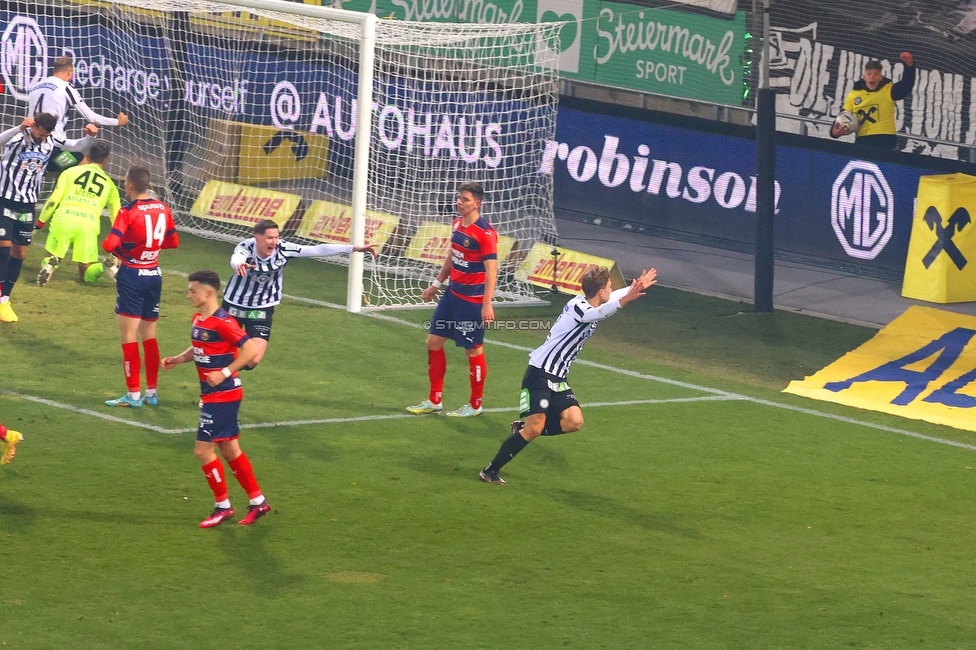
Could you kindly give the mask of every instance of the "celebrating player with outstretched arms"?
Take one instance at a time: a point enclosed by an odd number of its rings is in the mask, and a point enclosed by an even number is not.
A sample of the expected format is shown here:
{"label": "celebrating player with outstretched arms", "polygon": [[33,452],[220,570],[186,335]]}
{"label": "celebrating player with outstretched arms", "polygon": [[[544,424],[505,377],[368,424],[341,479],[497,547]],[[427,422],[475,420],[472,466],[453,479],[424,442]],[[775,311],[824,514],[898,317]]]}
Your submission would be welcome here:
{"label": "celebrating player with outstretched arms", "polygon": [[510,436],[503,443],[496,457],[479,475],[484,482],[505,484],[498,471],[538,435],[551,436],[578,431],[583,425],[582,411],[572,389],[566,381],[570,368],[586,341],[593,335],[599,321],[610,316],[627,303],[645,295],[643,291],[656,283],[656,269],[645,271],[626,288],[612,291],[609,270],[605,267],[591,266],[582,277],[583,295],[570,300],[553,326],[545,342],[530,353],[528,367],[523,379],[520,400],[520,419],[512,423]]}
{"label": "celebrating player with outstretched arms", "polygon": [[324,244],[309,246],[294,244],[281,239],[278,224],[270,220],[263,220],[253,227],[254,236],[239,243],[232,254],[230,265],[234,272],[224,291],[222,307],[235,318],[253,339],[258,351],[256,356],[244,370],[252,370],[263,358],[270,340],[273,315],[275,308],[281,301],[283,288],[283,269],[291,258],[327,257],[344,253],[369,252],[376,256],[376,246],[368,243],[362,246]]}
{"label": "celebrating player with outstretched arms", "polygon": [[164,358],[161,365],[167,370],[192,360],[196,363],[201,389],[202,406],[194,453],[201,463],[204,475],[215,496],[215,510],[199,524],[202,529],[217,526],[234,515],[224,477],[223,464],[214,451],[216,447],[249,497],[249,512],[238,524],[249,525],[271,510],[255,478],[249,459],[240,448],[238,441],[239,435],[238,413],[243,394],[242,383],[238,374],[257,355],[257,346],[230,314],[218,306],[219,277],[215,271],[197,271],[190,274],[187,297],[198,311],[192,318],[191,345],[180,355]]}
{"label": "celebrating player with outstretched arms", "polygon": [[[109,235],[102,243],[103,250],[116,256],[122,262],[117,275],[116,320],[120,331],[124,371],[128,393],[120,398],[106,401],[107,406],[129,407],[154,406],[158,404],[156,390],[160,359],[156,333],[162,282],[162,272],[158,265],[159,250],[178,247],[179,240],[171,212],[166,203],[149,197],[150,181],[149,171],[143,167],[135,166],[129,170],[124,185],[126,196],[131,202],[119,211]],[[144,350],[147,388],[144,400],[140,391],[140,359],[138,342],[141,338]]]}

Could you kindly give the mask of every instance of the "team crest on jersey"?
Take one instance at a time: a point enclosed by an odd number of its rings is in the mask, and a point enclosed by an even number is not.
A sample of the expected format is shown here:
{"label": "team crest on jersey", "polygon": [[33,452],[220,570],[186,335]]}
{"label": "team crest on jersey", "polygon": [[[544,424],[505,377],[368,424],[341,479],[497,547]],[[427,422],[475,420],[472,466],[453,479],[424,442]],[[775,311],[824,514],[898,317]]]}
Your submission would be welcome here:
{"label": "team crest on jersey", "polygon": [[210,336],[208,332],[202,332],[200,336],[201,340],[206,341],[210,340]]}
{"label": "team crest on jersey", "polygon": [[258,275],[255,279],[259,284],[263,284],[267,282],[270,278],[270,276],[266,274]]}
{"label": "team crest on jersey", "polygon": [[861,97],[855,97],[854,102],[855,105],[858,105],[863,102]]}
{"label": "team crest on jersey", "polygon": [[469,238],[465,238],[463,244],[464,247],[466,248],[470,247],[471,241]]}
{"label": "team crest on jersey", "polygon": [[549,400],[547,399],[541,399],[539,403],[540,408],[547,409],[549,406]]}

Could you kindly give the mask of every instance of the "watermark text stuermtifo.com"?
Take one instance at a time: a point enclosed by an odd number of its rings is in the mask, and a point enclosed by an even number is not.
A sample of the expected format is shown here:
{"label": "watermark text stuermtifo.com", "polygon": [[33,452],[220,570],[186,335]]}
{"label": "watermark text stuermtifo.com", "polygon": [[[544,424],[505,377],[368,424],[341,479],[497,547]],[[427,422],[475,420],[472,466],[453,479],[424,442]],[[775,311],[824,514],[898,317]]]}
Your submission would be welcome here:
{"label": "watermark text stuermtifo.com", "polygon": [[538,319],[498,319],[487,323],[480,321],[455,321],[438,319],[434,321],[424,321],[423,327],[428,330],[433,326],[437,329],[454,329],[462,332],[467,331],[473,331],[477,329],[519,331],[547,331],[551,329],[554,321]]}

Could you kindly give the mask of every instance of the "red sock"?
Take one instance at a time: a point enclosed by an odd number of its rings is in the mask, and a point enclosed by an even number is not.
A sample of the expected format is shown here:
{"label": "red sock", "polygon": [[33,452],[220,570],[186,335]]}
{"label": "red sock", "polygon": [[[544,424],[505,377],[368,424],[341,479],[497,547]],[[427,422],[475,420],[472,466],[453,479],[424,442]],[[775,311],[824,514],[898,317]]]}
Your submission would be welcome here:
{"label": "red sock", "polygon": [[471,388],[471,396],[470,403],[473,408],[477,409],[481,407],[487,367],[484,354],[482,353],[475,357],[468,357],[470,371],[469,375]]}
{"label": "red sock", "polygon": [[202,467],[203,472],[210,487],[214,493],[215,501],[219,503],[228,499],[229,497],[224,476],[224,472],[223,465],[220,459],[216,459]]}
{"label": "red sock", "polygon": [[124,360],[124,370],[128,391],[134,393],[140,391],[140,366],[139,347],[137,342],[121,344]]}
{"label": "red sock", "polygon": [[254,499],[263,495],[256,478],[254,476],[251,464],[246,455],[242,452],[238,457],[228,463],[235,477],[247,494],[249,499]]}
{"label": "red sock", "polygon": [[156,389],[160,363],[160,357],[158,343],[154,337],[153,339],[143,340],[143,346],[145,361],[145,368],[147,385],[147,389]]}
{"label": "red sock", "polygon": [[0,425],[0,441],[1,441],[5,440],[7,431],[6,427],[2,425]]}
{"label": "red sock", "polygon": [[435,404],[441,403],[444,383],[444,379],[446,372],[446,354],[443,348],[438,350],[428,350],[428,371],[430,383],[430,389],[429,400]]}

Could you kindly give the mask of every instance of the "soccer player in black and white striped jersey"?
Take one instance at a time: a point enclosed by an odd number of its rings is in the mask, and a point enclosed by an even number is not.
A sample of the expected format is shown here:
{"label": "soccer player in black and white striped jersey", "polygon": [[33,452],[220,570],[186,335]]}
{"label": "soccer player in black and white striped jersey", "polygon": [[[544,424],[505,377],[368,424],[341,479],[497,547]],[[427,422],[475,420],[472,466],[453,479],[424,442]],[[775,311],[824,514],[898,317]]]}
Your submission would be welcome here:
{"label": "soccer player in black and white striped jersey", "polygon": [[609,268],[592,266],[583,274],[581,282],[584,295],[575,297],[567,303],[543,344],[530,353],[528,368],[523,378],[520,400],[520,419],[512,423],[510,436],[503,443],[496,457],[479,475],[482,481],[497,484],[505,484],[498,471],[538,435],[552,436],[579,430],[583,423],[582,411],[572,389],[566,381],[570,368],[586,341],[593,335],[599,321],[610,316],[627,303],[645,295],[643,291],[656,283],[657,271],[653,268],[634,279],[629,287],[612,291]]}
{"label": "soccer player in black and white striped jersey", "polygon": [[278,224],[271,220],[263,220],[253,227],[253,237],[243,241],[236,246],[230,261],[234,274],[225,286],[222,308],[234,317],[257,345],[258,353],[243,370],[252,370],[264,357],[270,338],[274,309],[282,300],[284,267],[291,258],[325,257],[346,253],[370,251],[375,257],[377,252],[376,246],[368,243],[362,246],[325,244],[306,246],[291,243],[281,239]]}
{"label": "soccer player in black and white striped jersey", "polygon": [[85,151],[99,130],[93,123],[85,126],[85,136],[81,139],[68,141],[53,135],[57,122],[56,116],[41,112],[32,118],[25,119],[19,126],[0,133],[0,225],[0,322],[16,322],[18,318],[9,302],[10,293],[19,276],[27,248],[31,243],[34,227],[35,208],[45,170],[56,147],[71,150]]}
{"label": "soccer player in black and white striped jersey", "polygon": [[[59,57],[54,60],[52,75],[31,87],[28,94],[29,116],[44,112],[54,115],[57,119],[57,125],[53,131],[55,139],[65,139],[65,127],[71,110],[77,111],[89,122],[99,126],[125,126],[129,121],[125,112],[120,112],[116,118],[108,117],[98,114],[87,105],[71,83],[74,77],[73,60],[69,57]],[[52,165],[59,171],[75,165],[83,157],[71,149],[58,148],[52,156]]]}

